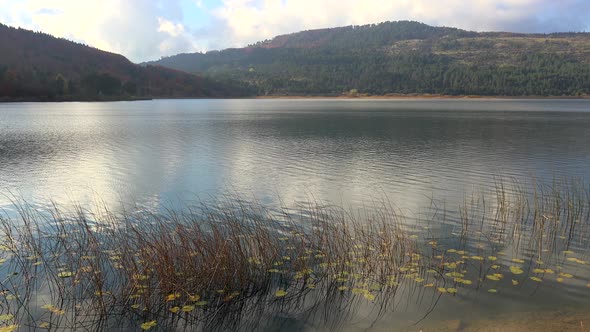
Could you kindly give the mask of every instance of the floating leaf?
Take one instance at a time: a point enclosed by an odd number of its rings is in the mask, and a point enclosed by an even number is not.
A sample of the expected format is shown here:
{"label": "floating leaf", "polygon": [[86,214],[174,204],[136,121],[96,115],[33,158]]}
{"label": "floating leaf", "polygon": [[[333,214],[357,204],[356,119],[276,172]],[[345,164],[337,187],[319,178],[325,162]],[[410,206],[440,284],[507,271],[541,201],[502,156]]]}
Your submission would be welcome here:
{"label": "floating leaf", "polygon": [[543,269],[539,269],[537,268],[532,271],[535,273],[545,273],[545,270]]}
{"label": "floating leaf", "polygon": [[546,269],[543,271],[547,274],[553,274],[556,272],[551,269]]}
{"label": "floating leaf", "polygon": [[424,286],[425,288],[430,287],[434,287],[434,284],[432,283],[428,284],[425,284]]}
{"label": "floating leaf", "polygon": [[565,256],[566,255],[574,254],[574,252],[570,250],[567,250],[562,252]]}
{"label": "floating leaf", "polygon": [[525,263],[525,261],[521,259],[515,258],[514,259],[513,257],[512,262],[516,263],[520,263],[521,264]]}
{"label": "floating leaf", "polygon": [[573,275],[568,273],[560,272],[562,273],[559,273],[560,278],[561,277],[568,278],[573,278]]}
{"label": "floating leaf", "polygon": [[471,256],[471,259],[481,261],[485,260],[484,259],[484,258],[480,256]]}
{"label": "floating leaf", "polygon": [[181,295],[178,293],[172,293],[170,294],[166,297],[166,301],[169,302],[173,301],[179,298],[180,298]]}
{"label": "floating leaf", "polygon": [[495,256],[488,256],[488,260],[492,261],[496,261],[497,259],[497,257]]}
{"label": "floating leaf", "polygon": [[178,313],[180,309],[180,307],[176,306],[169,309],[169,311],[173,313]]}
{"label": "floating leaf", "polygon": [[195,309],[195,306],[193,305],[186,305],[182,307],[182,311],[185,312],[189,312]]}
{"label": "floating leaf", "polygon": [[189,295],[188,297],[189,301],[194,302],[195,302],[199,301],[201,297],[199,296],[201,295]]}
{"label": "floating leaf", "polygon": [[0,332],[12,332],[18,330],[19,326],[20,325],[10,325],[8,326],[0,327]]}
{"label": "floating leaf", "polygon": [[200,302],[196,302],[195,305],[198,306],[204,306],[209,302],[205,301],[198,301]]}
{"label": "floating leaf", "polygon": [[537,277],[530,277],[531,280],[538,282],[542,282],[543,280]]}
{"label": "floating leaf", "polygon": [[340,291],[344,291],[348,290],[348,287],[346,286],[342,286],[338,287],[339,292]]}
{"label": "floating leaf", "polygon": [[73,272],[67,271],[63,271],[65,272],[61,272],[56,275],[60,278],[69,278],[73,276]]}
{"label": "floating leaf", "polygon": [[420,283],[424,282],[426,280],[423,278],[417,278],[416,277],[415,282]]}
{"label": "floating leaf", "polygon": [[276,291],[275,294],[276,297],[283,297],[287,295],[289,293],[284,290],[280,289]]}
{"label": "floating leaf", "polygon": [[146,330],[148,330],[156,326],[157,324],[158,323],[154,320],[151,321],[143,323],[140,325],[141,329]]}
{"label": "floating leaf", "polygon": [[441,293],[447,293],[447,289],[442,287],[439,287],[437,290]]}
{"label": "floating leaf", "polygon": [[271,273],[278,273],[281,271],[277,269],[269,269],[268,272]]}
{"label": "floating leaf", "polygon": [[134,304],[130,306],[132,307],[130,308],[135,309],[137,309],[141,306],[138,304]]}
{"label": "floating leaf", "polygon": [[47,329],[50,328],[50,323],[48,322],[42,322],[39,326],[39,328]]}
{"label": "floating leaf", "polygon": [[363,295],[365,298],[366,299],[370,301],[374,301],[375,299],[375,295],[370,293],[371,292],[365,292]]}
{"label": "floating leaf", "polygon": [[488,292],[491,293],[496,293],[499,292],[495,289],[488,289]]}
{"label": "floating leaf", "polygon": [[447,292],[453,294],[457,293],[457,289],[455,288],[447,288]]}
{"label": "floating leaf", "polygon": [[486,278],[494,281],[499,281],[503,276],[501,274],[495,273],[497,274],[487,275]]}
{"label": "floating leaf", "polygon": [[518,280],[514,280],[513,278],[512,282],[512,286],[513,284],[514,286],[519,285],[519,281]]}
{"label": "floating leaf", "polygon": [[10,314],[3,314],[5,315],[0,315],[0,322],[3,322],[11,320],[14,318],[14,315]]}
{"label": "floating leaf", "polygon": [[518,275],[524,273],[524,272],[521,267],[515,266],[510,266],[509,270],[514,274]]}

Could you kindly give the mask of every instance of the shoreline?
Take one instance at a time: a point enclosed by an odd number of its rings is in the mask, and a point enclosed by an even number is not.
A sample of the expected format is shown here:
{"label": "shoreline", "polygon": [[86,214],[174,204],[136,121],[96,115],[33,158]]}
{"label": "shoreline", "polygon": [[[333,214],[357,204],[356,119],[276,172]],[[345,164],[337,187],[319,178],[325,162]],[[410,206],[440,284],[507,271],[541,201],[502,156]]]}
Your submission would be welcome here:
{"label": "shoreline", "polygon": [[262,96],[256,96],[248,99],[324,99],[347,100],[430,100],[446,100],[444,99],[454,100],[524,100],[590,100],[590,96],[496,96],[474,95],[463,95],[459,96],[447,95],[432,95],[411,94],[407,95],[373,95],[351,96],[341,95],[343,96],[323,96],[319,95],[315,96]]}
{"label": "shoreline", "polygon": [[89,98],[73,99],[60,99],[26,98],[0,98],[0,104],[21,103],[56,103],[79,102],[114,102],[127,101],[131,102],[138,101],[161,100],[186,100],[209,99],[221,100],[225,99],[246,100],[590,100],[590,95],[580,96],[496,96],[474,95],[457,96],[449,95],[417,95],[410,94],[408,95],[359,95],[361,96],[333,95],[283,95],[261,96],[223,97],[191,97],[161,98],[156,97],[134,98],[111,98],[93,99]]}

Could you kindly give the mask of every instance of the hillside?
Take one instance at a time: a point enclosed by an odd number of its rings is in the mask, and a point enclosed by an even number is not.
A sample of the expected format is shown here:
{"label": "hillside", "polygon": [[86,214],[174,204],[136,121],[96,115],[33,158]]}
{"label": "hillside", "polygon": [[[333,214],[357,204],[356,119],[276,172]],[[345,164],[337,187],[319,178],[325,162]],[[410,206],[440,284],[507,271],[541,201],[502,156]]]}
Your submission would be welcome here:
{"label": "hillside", "polygon": [[5,100],[110,100],[164,97],[211,97],[240,95],[246,92],[227,85],[205,78],[158,66],[141,66],[134,64],[123,56],[103,51],[63,39],[56,38],[49,35],[10,27],[0,24],[0,43],[3,47],[0,53],[0,101]]}
{"label": "hillside", "polygon": [[352,91],[377,95],[394,94],[500,95],[511,96],[535,95],[540,96],[576,96],[590,94],[590,33],[527,34],[507,33],[480,33],[445,27],[434,27],[415,22],[402,21],[377,24],[307,31],[281,36],[243,48],[192,54],[182,54],[149,63],[194,73],[200,73],[214,78],[238,80],[246,86],[253,85],[259,95],[338,95]]}

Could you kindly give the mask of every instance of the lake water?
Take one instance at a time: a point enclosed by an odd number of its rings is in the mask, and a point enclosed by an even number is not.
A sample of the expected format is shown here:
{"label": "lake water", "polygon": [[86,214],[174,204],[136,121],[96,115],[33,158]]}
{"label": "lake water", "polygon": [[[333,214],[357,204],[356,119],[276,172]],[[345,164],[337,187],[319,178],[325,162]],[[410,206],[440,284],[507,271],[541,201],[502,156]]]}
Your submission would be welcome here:
{"label": "lake water", "polygon": [[[477,207],[466,231],[462,219],[470,208],[461,211],[458,206],[473,193],[494,196],[497,183],[507,181],[550,183],[561,177],[583,185],[590,177],[590,100],[314,100],[167,100],[103,103],[40,103],[0,104],[0,205],[10,214],[15,196],[37,206],[77,203],[86,207],[132,205],[153,210],[182,207],[190,202],[214,200],[227,193],[247,200],[256,199],[266,206],[292,206],[311,201],[334,204],[341,207],[371,209],[386,199],[408,218],[412,237],[421,249],[423,261],[407,267],[399,277],[402,288],[396,298],[396,310],[376,322],[364,319],[374,308],[361,305],[357,315],[341,328],[352,331],[402,329],[417,330],[497,327],[499,318],[515,330],[533,326],[538,313],[558,330],[580,327],[579,321],[590,319],[590,234],[587,195],[572,208],[543,211],[543,215],[505,224],[497,206],[491,209],[495,214],[479,221]],[[271,330],[321,330],[322,317],[307,318],[282,312],[271,318]],[[440,223],[414,218],[420,211],[430,211],[432,201],[449,216]],[[517,206],[511,206],[509,218],[516,219]]]}
{"label": "lake water", "polygon": [[[153,101],[101,103],[29,103],[0,105],[0,189],[41,205],[51,199],[59,203],[76,202],[91,206],[97,196],[109,205],[121,202],[153,207],[185,200],[206,199],[221,193],[233,192],[271,204],[280,197],[286,204],[309,200],[328,201],[347,206],[359,206],[386,197],[401,208],[413,210],[429,204],[431,197],[442,198],[451,205],[466,192],[484,189],[501,177],[529,180],[533,177],[548,179],[561,176],[587,178],[590,174],[590,101],[578,100],[157,100]],[[7,197],[0,197],[0,205],[8,204]]]}

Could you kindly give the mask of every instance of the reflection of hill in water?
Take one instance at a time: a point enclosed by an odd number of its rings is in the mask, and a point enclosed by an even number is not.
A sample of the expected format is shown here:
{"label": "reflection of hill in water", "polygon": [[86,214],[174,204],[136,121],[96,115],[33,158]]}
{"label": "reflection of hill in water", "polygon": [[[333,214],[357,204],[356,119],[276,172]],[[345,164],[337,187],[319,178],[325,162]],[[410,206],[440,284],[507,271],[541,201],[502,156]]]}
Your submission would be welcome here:
{"label": "reflection of hill in water", "polygon": [[[386,203],[379,209],[359,213],[313,205],[302,206],[299,213],[278,212],[238,201],[225,200],[223,204],[202,206],[197,210],[159,214],[142,211],[117,214],[105,210],[62,215],[59,210],[39,212],[20,204],[21,218],[2,218],[2,273],[9,276],[2,282],[1,312],[5,324],[103,330],[118,327],[142,327],[167,330],[175,328],[214,330],[305,330],[386,328],[411,329],[433,326],[490,328],[497,316],[506,321],[507,326],[516,329],[538,313],[547,312],[567,328],[572,320],[585,317],[590,293],[590,264],[589,260],[590,194],[585,187],[564,182],[530,188],[513,183],[496,185],[494,200],[484,195],[466,201],[458,211],[458,218],[450,220],[442,209],[427,219],[408,224]],[[555,310],[563,310],[568,318],[558,318]],[[531,311],[533,316],[509,316]]]}

